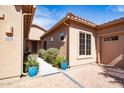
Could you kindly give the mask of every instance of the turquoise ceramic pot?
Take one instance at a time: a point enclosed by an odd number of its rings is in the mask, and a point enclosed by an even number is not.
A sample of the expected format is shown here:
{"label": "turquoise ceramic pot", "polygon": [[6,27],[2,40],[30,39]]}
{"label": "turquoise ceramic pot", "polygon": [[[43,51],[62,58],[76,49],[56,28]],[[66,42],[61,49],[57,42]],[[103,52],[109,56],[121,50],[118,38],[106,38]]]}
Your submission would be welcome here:
{"label": "turquoise ceramic pot", "polygon": [[60,63],[60,67],[62,70],[66,70],[68,67],[68,63],[65,61],[64,61]]}
{"label": "turquoise ceramic pot", "polygon": [[37,75],[38,71],[38,68],[35,66],[31,66],[33,67],[28,67],[28,75],[29,77],[33,77]]}

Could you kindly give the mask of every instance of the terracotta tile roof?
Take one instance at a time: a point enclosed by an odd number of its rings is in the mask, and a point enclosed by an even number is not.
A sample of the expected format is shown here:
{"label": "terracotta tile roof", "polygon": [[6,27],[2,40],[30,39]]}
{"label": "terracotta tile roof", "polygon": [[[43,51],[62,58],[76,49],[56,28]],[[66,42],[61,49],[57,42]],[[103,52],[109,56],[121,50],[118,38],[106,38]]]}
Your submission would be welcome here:
{"label": "terracotta tile roof", "polygon": [[67,19],[73,20],[77,22],[79,22],[92,27],[96,27],[97,25],[94,23],[82,18],[77,16],[70,12],[68,12],[64,18],[63,18],[58,22],[50,29],[44,34],[41,38],[48,34],[49,33],[59,25],[62,23],[63,23],[67,20],[69,20]]}
{"label": "terracotta tile roof", "polygon": [[124,22],[124,17],[120,17],[122,18],[117,19],[104,23],[97,26],[99,28],[108,26],[119,23]]}
{"label": "terracotta tile roof", "polygon": [[98,25],[94,23],[82,18],[77,16],[70,12],[68,12],[65,17],[58,22],[50,29],[41,37],[44,37],[46,35],[58,26],[63,23],[67,20],[69,20],[67,19],[73,20],[80,23],[90,26],[96,28],[101,28],[107,26],[112,25],[116,23],[124,22],[124,17],[122,17],[122,18],[111,21],[108,22],[100,25]]}
{"label": "terracotta tile roof", "polygon": [[88,25],[95,26],[96,26],[98,25],[94,23],[82,18],[77,16],[70,12],[68,12],[66,16],[66,17],[74,20],[77,21],[84,23]]}

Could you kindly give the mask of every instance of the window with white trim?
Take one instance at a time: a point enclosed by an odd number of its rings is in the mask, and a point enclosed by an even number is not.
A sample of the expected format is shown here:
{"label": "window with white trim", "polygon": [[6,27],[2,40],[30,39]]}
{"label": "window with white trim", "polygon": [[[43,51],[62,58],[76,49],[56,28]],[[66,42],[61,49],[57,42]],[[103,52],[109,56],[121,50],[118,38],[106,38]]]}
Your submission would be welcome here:
{"label": "window with white trim", "polygon": [[79,42],[79,54],[82,55],[91,55],[91,34],[84,33],[80,33]]}
{"label": "window with white trim", "polygon": [[60,40],[63,41],[64,39],[64,32],[60,32]]}

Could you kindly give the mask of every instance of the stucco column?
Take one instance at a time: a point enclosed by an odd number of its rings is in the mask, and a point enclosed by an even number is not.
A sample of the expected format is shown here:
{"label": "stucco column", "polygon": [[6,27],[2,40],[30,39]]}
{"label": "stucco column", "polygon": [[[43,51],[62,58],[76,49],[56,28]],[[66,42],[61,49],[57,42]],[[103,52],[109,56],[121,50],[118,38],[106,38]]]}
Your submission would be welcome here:
{"label": "stucco column", "polygon": [[97,41],[96,39],[97,43],[96,54],[96,63],[100,64],[100,38],[101,37],[97,36]]}

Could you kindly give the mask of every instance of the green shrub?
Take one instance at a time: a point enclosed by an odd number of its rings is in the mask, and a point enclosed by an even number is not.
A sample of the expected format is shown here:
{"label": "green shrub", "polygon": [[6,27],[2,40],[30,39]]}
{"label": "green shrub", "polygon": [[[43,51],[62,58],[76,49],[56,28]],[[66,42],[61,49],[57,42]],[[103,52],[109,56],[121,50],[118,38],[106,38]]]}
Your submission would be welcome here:
{"label": "green shrub", "polygon": [[53,60],[52,65],[55,67],[59,67],[61,61],[62,62],[64,59],[64,57],[58,56]]}
{"label": "green shrub", "polygon": [[28,67],[36,66],[38,70],[39,68],[39,63],[37,61],[37,55],[35,54],[30,54],[25,60],[25,64],[24,62],[25,66],[25,71],[27,72],[28,71]]}
{"label": "green shrub", "polygon": [[44,60],[44,54],[47,52],[43,49],[40,49],[37,53],[39,57],[43,58]]}
{"label": "green shrub", "polygon": [[44,55],[44,60],[50,63],[52,63],[54,59],[55,59],[59,52],[59,49],[55,48],[48,48],[50,49],[46,50],[46,53]]}

